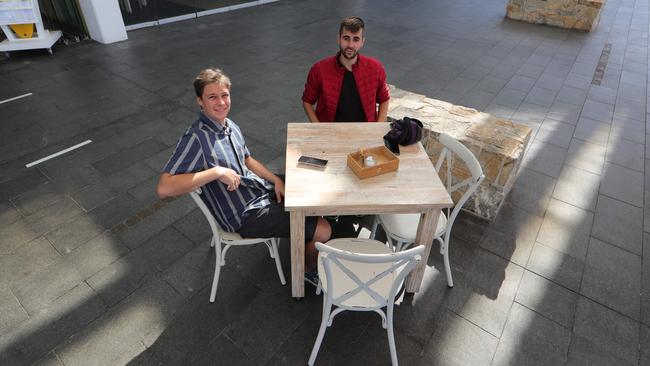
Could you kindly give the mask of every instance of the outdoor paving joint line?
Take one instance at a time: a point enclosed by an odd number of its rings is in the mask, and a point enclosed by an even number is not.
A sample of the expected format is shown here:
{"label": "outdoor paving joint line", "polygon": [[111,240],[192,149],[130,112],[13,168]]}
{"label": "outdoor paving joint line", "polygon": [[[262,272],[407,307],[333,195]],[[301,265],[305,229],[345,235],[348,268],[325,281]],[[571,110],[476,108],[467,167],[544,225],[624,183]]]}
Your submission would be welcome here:
{"label": "outdoor paving joint line", "polygon": [[0,104],[3,104],[9,102],[26,97],[33,95],[32,93],[25,93],[27,94],[20,95],[15,97],[0,101]]}
{"label": "outdoor paving joint line", "polygon": [[32,162],[25,165],[26,168],[29,168],[43,162],[59,156],[76,149],[88,144],[92,142],[92,140],[86,140],[86,141],[60,151],[45,157]]}

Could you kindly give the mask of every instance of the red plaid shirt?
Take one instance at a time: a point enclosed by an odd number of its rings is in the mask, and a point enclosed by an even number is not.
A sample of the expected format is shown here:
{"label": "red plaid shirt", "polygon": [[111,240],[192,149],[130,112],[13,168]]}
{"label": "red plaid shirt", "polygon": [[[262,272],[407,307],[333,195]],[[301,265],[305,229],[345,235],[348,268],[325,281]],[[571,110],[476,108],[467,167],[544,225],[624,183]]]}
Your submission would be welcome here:
{"label": "red plaid shirt", "polygon": [[[329,122],[334,121],[345,71],[345,67],[339,63],[338,55],[326,58],[314,64],[309,72],[302,97],[303,103],[316,104],[316,114],[320,122]],[[358,60],[351,68],[365,113],[367,122],[377,122],[377,103],[382,103],[390,99],[389,91],[386,81],[386,73],[381,63],[376,59],[358,55]]]}

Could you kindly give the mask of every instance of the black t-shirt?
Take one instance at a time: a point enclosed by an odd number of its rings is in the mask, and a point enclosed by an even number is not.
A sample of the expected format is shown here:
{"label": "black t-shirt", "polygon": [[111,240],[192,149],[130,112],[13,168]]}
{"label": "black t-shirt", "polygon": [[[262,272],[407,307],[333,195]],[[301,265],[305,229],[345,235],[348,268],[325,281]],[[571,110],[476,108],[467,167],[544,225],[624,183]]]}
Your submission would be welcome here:
{"label": "black t-shirt", "polygon": [[366,118],[354,77],[352,72],[346,69],[341,89],[336,113],[334,121],[337,122],[366,122]]}

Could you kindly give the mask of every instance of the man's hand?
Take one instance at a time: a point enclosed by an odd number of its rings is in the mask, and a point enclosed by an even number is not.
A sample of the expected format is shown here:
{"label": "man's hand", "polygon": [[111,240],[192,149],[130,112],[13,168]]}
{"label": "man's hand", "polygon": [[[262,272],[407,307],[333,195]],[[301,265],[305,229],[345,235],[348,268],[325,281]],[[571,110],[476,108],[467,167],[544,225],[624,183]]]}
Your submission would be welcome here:
{"label": "man's hand", "polygon": [[284,183],[281,178],[277,178],[274,182],[274,187],[277,200],[278,203],[281,203],[285,193],[285,188]]}
{"label": "man's hand", "polygon": [[228,191],[233,191],[237,189],[241,181],[241,176],[233,170],[229,168],[220,167],[216,167],[213,169],[217,169],[218,180],[226,185]]}

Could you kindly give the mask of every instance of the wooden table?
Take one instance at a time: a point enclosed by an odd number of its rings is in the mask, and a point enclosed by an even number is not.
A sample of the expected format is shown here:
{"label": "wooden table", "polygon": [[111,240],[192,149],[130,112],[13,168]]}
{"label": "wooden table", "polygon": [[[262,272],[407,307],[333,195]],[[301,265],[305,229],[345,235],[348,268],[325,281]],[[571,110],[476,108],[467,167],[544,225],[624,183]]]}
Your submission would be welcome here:
{"label": "wooden table", "polygon": [[[408,278],[406,290],[410,292],[418,292],[431,248],[440,209],[454,205],[420,142],[406,147],[400,146],[399,167],[397,171],[361,180],[346,165],[347,154],[361,148],[383,145],[383,137],[389,129],[389,123],[289,123],[287,133],[285,208],[291,214],[291,251],[292,297],[304,297],[304,221],[306,216],[394,213],[422,213],[418,228],[416,242],[426,246],[423,259]],[[329,160],[325,169],[311,169],[298,166],[298,158],[303,155]]]}

